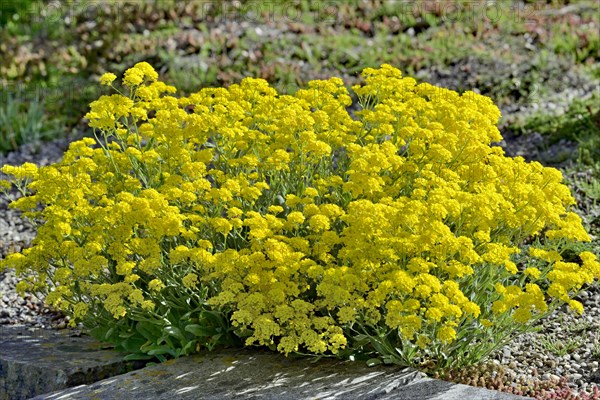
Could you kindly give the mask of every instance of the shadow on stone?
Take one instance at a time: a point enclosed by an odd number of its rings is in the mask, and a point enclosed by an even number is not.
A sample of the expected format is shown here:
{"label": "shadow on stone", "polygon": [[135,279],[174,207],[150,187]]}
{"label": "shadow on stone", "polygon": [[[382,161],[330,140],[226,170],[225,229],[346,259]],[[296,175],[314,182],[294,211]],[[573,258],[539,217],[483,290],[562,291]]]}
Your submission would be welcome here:
{"label": "shadow on stone", "polygon": [[75,336],[71,330],[52,330],[0,325],[0,400],[16,400],[29,398],[38,395],[79,385],[92,383],[143,367],[144,363],[123,361],[123,354],[113,350],[106,349],[104,345],[87,336]]}
{"label": "shadow on stone", "polygon": [[369,369],[364,363],[329,359],[320,359],[285,357],[280,354],[254,349],[224,349],[217,352],[199,354],[151,366],[89,385],[84,385],[37,397],[34,399],[87,399],[91,398],[114,399],[140,398],[158,400],[169,399],[329,399],[416,400],[420,399],[459,400],[473,399],[482,400],[506,400],[523,398],[513,395],[431,379],[414,369],[380,365]]}

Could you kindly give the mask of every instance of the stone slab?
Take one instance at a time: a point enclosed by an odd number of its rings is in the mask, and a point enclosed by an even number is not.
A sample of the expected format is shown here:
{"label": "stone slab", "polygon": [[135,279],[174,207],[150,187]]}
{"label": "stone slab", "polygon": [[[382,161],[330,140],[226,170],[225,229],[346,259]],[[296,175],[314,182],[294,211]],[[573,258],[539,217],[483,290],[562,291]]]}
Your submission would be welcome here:
{"label": "stone slab", "polygon": [[75,387],[36,397],[37,400],[98,399],[106,400],[129,399],[168,400],[175,399],[263,399],[267,400],[292,399],[307,399],[434,400],[513,400],[526,398],[505,393],[432,379],[413,369],[381,365],[369,368],[362,362],[339,361],[334,359],[294,358],[259,350],[247,349],[226,349],[210,353],[204,353],[169,361],[91,384]]}
{"label": "stone slab", "polygon": [[144,363],[123,361],[123,354],[113,350],[87,336],[83,336],[76,331],[43,329],[18,326],[0,325],[0,400],[17,400],[30,398],[37,395],[76,386],[95,382],[142,367]]}

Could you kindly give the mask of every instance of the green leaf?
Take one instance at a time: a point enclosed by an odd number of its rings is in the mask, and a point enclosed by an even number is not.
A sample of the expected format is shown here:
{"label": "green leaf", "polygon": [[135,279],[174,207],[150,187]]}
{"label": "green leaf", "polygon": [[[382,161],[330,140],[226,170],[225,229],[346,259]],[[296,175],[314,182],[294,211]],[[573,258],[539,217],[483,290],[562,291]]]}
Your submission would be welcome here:
{"label": "green leaf", "polygon": [[157,346],[146,352],[150,355],[154,356],[167,354],[170,355],[174,355],[174,351],[165,346]]}
{"label": "green leaf", "polygon": [[147,322],[138,322],[136,325],[136,331],[145,338],[150,341],[156,341],[161,335],[161,331],[160,327],[154,324]]}
{"label": "green leaf", "polygon": [[384,344],[373,338],[372,337],[371,344],[379,354],[384,355],[390,354],[389,353],[389,352],[387,348],[386,348]]}
{"label": "green leaf", "polygon": [[146,343],[145,339],[138,337],[130,337],[120,342],[117,346],[117,350],[122,350],[128,353],[139,353],[141,347]]}
{"label": "green leaf", "polygon": [[356,346],[364,346],[370,343],[370,337],[366,335],[361,334],[354,336],[352,339],[356,342]]}
{"label": "green leaf", "polygon": [[208,325],[221,325],[222,321],[221,320],[222,314],[217,312],[205,310],[200,313],[200,319],[207,323],[205,324]]}
{"label": "green leaf", "polygon": [[184,355],[189,355],[195,352],[196,346],[198,342],[196,341],[198,340],[192,340],[185,345],[181,351],[181,354]]}
{"label": "green leaf", "polygon": [[372,358],[368,360],[367,360],[366,364],[368,365],[366,366],[372,367],[377,365],[382,364],[382,360],[378,358]]}
{"label": "green leaf", "polygon": [[118,333],[118,337],[123,338],[125,339],[130,338],[136,335],[136,332],[133,330],[129,330],[129,329],[126,331],[122,331]]}
{"label": "green leaf", "polygon": [[186,340],[180,329],[174,326],[170,325],[163,328],[163,332],[167,333],[169,335],[178,339],[182,341],[186,341]]}
{"label": "green leaf", "polygon": [[154,356],[142,353],[133,353],[128,355],[123,358],[126,361],[130,361],[145,360],[149,360],[154,358]]}
{"label": "green leaf", "polygon": [[215,328],[211,327],[207,327],[196,324],[192,324],[185,327],[185,331],[189,332],[196,336],[197,337],[211,337],[217,334]]}
{"label": "green leaf", "polygon": [[163,347],[165,347],[161,345],[156,343],[148,342],[146,343],[140,347],[140,351],[144,353],[147,353],[151,350]]}
{"label": "green leaf", "polygon": [[89,332],[91,336],[100,341],[109,341],[109,332],[110,330],[107,326],[101,325],[91,328]]}
{"label": "green leaf", "polygon": [[114,326],[113,328],[109,328],[104,335],[104,339],[109,341],[114,332]]}

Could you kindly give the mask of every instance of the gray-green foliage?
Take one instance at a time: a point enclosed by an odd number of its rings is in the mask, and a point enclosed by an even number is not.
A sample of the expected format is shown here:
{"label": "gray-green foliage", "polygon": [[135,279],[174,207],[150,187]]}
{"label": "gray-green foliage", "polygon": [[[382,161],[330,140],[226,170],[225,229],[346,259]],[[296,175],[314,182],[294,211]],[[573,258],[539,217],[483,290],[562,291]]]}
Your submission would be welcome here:
{"label": "gray-green foliage", "polygon": [[44,110],[44,105],[38,98],[28,101],[22,100],[15,96],[9,92],[5,92],[0,103],[0,153],[15,149],[21,144],[33,142],[55,136],[60,132],[59,126],[56,122],[49,119]]}

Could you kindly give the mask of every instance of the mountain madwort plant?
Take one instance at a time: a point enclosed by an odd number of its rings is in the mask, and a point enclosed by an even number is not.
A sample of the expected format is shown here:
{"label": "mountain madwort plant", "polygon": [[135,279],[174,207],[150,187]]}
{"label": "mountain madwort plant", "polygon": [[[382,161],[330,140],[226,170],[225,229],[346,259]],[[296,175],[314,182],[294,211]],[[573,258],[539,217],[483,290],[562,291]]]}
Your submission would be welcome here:
{"label": "mountain madwort plant", "polygon": [[46,302],[71,315],[95,336],[131,353],[130,358],[176,357],[219,345],[262,345],[281,352],[336,356],[439,370],[475,363],[563,302],[579,313],[584,309],[572,296],[600,275],[600,262],[588,250],[564,260],[562,250],[590,239],[577,215],[568,209],[575,203],[558,170],[504,156],[502,148],[489,145],[502,139],[496,125],[501,113],[489,98],[470,92],[461,94],[407,78],[389,64],[363,70],[364,84],[353,87],[361,108],[353,119],[347,111],[352,99],[340,78],[314,81],[292,95],[281,95],[263,80],[248,78],[227,88],[210,88],[180,99],[172,96],[176,89],[157,80],[157,73],[145,62],[126,71],[120,86],[111,72],[103,75],[100,82],[116,91],[93,102],[87,117],[97,136],[72,143],[60,163],[39,168],[32,164],[1,168],[24,196],[11,204],[36,224],[38,233],[30,248],[6,257],[2,265],[14,268],[22,278],[18,290],[47,293]]}

